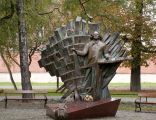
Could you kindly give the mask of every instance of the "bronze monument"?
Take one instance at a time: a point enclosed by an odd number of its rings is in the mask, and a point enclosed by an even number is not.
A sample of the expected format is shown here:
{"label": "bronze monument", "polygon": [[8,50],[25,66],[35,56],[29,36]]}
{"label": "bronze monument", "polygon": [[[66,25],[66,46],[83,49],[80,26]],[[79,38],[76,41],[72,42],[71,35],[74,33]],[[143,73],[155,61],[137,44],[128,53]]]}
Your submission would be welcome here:
{"label": "bronze monument", "polygon": [[[117,32],[111,34],[110,32],[106,32],[102,38],[100,35],[100,28],[99,24],[88,22],[81,18],[82,17],[77,17],[75,21],[71,21],[65,26],[58,28],[54,31],[54,35],[49,38],[49,42],[41,53],[41,59],[39,62],[40,67],[44,67],[50,74],[52,76],[61,77],[62,82],[64,83],[57,91],[63,92],[62,100],[65,100],[66,102],[58,104],[47,105],[47,114],[55,119],[72,119],[89,118],[109,116],[115,116],[118,106],[120,102],[120,99],[112,99],[108,89],[108,85],[116,73],[116,71],[120,64],[125,60],[130,60],[127,56],[127,52],[124,47],[124,42],[120,38],[120,34]],[[73,101],[68,102],[68,99],[72,99]]]}

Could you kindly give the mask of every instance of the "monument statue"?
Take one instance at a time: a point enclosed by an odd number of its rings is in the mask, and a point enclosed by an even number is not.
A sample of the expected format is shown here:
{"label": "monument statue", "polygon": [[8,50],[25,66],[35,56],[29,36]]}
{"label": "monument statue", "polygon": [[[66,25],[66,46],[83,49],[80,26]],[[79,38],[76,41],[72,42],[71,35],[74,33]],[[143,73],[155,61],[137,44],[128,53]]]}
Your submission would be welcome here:
{"label": "monument statue", "polygon": [[101,77],[102,73],[101,72],[99,64],[98,66],[98,61],[100,58],[103,59],[108,59],[105,54],[106,52],[106,44],[102,42],[102,39],[97,31],[95,31],[91,37],[91,41],[85,45],[83,51],[76,50],[75,48],[72,49],[77,55],[82,56],[87,56],[87,63],[90,67],[86,70],[86,73],[85,78],[83,82],[83,89],[82,91],[87,94],[91,94],[92,95],[94,99],[101,99],[99,98],[105,95],[109,93],[102,93],[102,89],[100,85],[102,85],[103,82]]}
{"label": "monument statue", "polygon": [[[124,60],[128,60],[131,58],[127,57],[127,52],[124,46],[124,42],[120,39],[120,35],[118,32],[112,33],[108,31],[105,32],[103,37],[101,37],[100,32],[100,28],[99,24],[95,23],[88,22],[81,18],[82,17],[77,17],[76,20],[71,21],[65,26],[60,27],[55,30],[53,36],[49,37],[49,43],[43,49],[41,53],[41,59],[39,62],[40,67],[44,67],[50,74],[51,76],[55,76],[60,77],[64,84],[56,90],[65,93],[62,97],[64,101],[67,97],[72,98],[76,103],[69,103],[66,105],[63,104],[63,106],[67,106],[67,108],[58,107],[59,105],[48,107],[47,114],[52,116],[54,118],[58,115],[59,111],[64,111],[66,118],[68,115],[68,119],[76,119],[88,117],[93,117],[114,116],[116,113],[118,105],[121,100],[112,100],[108,89],[108,85],[116,73],[116,71],[119,66]],[[112,107],[112,110],[110,112],[106,107]],[[89,112],[90,109],[94,109],[94,113]],[[57,111],[57,115],[51,114],[55,111]],[[104,113],[99,112],[103,108]],[[86,115],[81,116],[81,113]],[[85,114],[83,110],[86,110]],[[56,108],[61,108],[59,109],[56,110]]]}

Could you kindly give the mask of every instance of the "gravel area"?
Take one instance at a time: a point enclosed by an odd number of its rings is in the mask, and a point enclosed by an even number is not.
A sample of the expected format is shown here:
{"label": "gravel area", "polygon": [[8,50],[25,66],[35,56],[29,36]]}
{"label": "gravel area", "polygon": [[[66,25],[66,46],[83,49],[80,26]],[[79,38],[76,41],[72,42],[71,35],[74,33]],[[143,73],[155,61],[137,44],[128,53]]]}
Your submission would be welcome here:
{"label": "gravel area", "polygon": [[[32,102],[24,103],[16,101],[8,101],[8,107],[6,110],[4,107],[4,102],[0,102],[0,120],[52,120],[52,118],[50,118],[47,116],[46,115],[46,111],[43,106],[44,106],[44,103],[42,102]],[[116,115],[116,117],[108,117],[104,118],[90,119],[93,120],[156,120],[156,112],[150,113],[143,113],[131,111],[125,111],[119,110]],[[89,119],[84,119],[87,120],[91,120]]]}
{"label": "gravel area", "polygon": [[[138,113],[137,111],[137,113],[133,111],[118,111],[115,117],[108,117],[104,118],[92,119],[91,120],[156,120],[156,113]],[[90,120],[91,119],[84,119],[86,120]]]}
{"label": "gravel area", "polygon": [[0,109],[0,120],[52,120],[44,113],[46,113],[45,109],[17,109],[13,108],[15,109]]}
{"label": "gravel area", "polygon": [[[45,109],[17,109],[13,108],[15,109],[0,109],[0,120],[53,120],[47,116],[46,117],[46,113]],[[128,111],[118,111],[116,117],[108,117],[104,118],[92,119],[93,120],[156,120],[156,113],[137,113],[130,111],[126,112]],[[87,120],[91,120],[89,119],[84,119]]]}

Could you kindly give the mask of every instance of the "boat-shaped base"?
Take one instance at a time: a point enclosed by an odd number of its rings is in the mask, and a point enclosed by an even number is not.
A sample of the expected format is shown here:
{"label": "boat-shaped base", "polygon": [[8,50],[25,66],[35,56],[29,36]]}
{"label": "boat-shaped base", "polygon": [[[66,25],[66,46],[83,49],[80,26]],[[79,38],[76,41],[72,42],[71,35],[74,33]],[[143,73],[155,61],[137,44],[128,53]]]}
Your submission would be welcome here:
{"label": "boat-shaped base", "polygon": [[[46,110],[46,115],[47,115],[55,119],[59,118],[58,117],[56,113],[56,112],[60,107],[60,109],[62,113],[61,114],[65,116],[61,118],[63,118],[68,120],[72,120],[88,118],[97,118],[102,117],[115,116],[119,105],[121,100],[122,99],[112,99],[110,100],[100,100],[92,102],[86,102],[82,101],[72,102],[66,104],[64,103],[52,104],[48,104]],[[62,106],[64,106],[63,110],[62,107]]]}

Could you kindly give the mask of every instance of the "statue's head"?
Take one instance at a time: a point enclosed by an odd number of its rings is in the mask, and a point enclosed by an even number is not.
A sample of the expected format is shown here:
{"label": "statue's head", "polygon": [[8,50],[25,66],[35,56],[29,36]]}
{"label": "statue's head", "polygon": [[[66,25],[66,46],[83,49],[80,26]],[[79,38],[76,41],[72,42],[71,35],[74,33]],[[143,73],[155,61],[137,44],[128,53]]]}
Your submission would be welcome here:
{"label": "statue's head", "polygon": [[100,34],[96,31],[94,31],[93,36],[95,39],[98,39],[99,35]]}
{"label": "statue's head", "polygon": [[91,36],[91,40],[102,40],[101,35],[100,37],[99,32],[95,31],[94,32]]}

